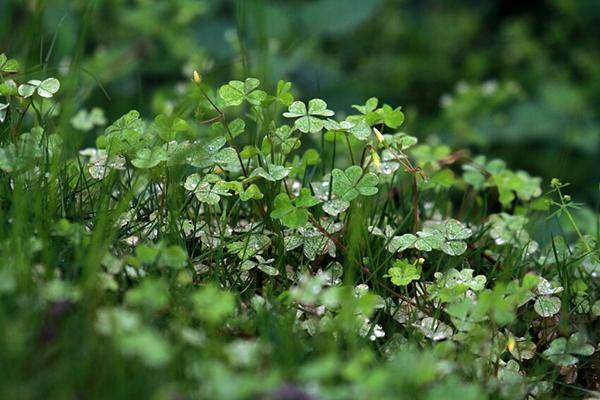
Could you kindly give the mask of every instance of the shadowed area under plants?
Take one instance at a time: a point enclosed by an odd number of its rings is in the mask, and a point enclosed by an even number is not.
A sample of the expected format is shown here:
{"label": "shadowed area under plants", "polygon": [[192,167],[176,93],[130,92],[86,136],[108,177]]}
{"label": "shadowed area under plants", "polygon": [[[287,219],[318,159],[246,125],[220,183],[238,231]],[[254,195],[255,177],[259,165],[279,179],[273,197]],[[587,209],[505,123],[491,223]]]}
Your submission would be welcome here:
{"label": "shadowed area under plants", "polygon": [[[281,81],[271,91],[257,79],[232,80],[214,91],[197,72],[181,87],[170,112],[145,120],[135,109],[110,122],[100,109],[80,110],[69,119],[74,128],[95,133],[95,147],[75,148],[62,137],[57,118],[61,105],[61,82],[50,75],[23,81],[18,62],[2,54],[0,58],[0,253],[0,398],[305,399],[366,399],[595,398],[600,390],[598,353],[599,277],[598,229],[590,233],[578,227],[572,213],[579,205],[570,198],[568,185],[556,179],[546,182],[499,160],[442,145],[420,144],[415,136],[403,131],[403,109],[371,97],[347,114],[334,112],[323,99],[296,99],[291,83]],[[550,225],[564,228],[564,235],[553,234]]]}

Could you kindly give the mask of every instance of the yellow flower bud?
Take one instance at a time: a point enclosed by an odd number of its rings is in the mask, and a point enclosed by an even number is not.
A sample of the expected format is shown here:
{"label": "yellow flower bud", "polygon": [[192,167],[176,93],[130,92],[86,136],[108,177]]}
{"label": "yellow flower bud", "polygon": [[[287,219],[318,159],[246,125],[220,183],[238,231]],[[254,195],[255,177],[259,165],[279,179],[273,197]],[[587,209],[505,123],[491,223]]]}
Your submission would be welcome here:
{"label": "yellow flower bud", "polygon": [[509,352],[513,352],[515,348],[516,343],[515,338],[511,335],[510,335],[507,342],[507,350],[508,348]]}
{"label": "yellow flower bud", "polygon": [[374,126],[373,131],[375,135],[375,136],[379,142],[383,142],[384,140],[384,138],[380,131],[376,128]]}
{"label": "yellow flower bud", "polygon": [[194,70],[193,73],[193,78],[196,83],[201,83],[202,79],[201,75],[200,74],[197,70]]}

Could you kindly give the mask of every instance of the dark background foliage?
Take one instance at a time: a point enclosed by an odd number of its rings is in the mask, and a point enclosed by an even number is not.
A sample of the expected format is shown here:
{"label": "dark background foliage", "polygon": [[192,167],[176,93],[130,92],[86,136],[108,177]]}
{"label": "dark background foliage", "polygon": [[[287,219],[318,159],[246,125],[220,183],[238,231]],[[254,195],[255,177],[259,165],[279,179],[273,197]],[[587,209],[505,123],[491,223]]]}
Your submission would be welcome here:
{"label": "dark background foliage", "polygon": [[0,0],[0,50],[24,61],[29,75],[41,74],[41,69],[62,75],[65,119],[81,107],[101,106],[112,120],[135,106],[146,116],[167,110],[180,82],[190,77],[193,69],[201,70],[205,80],[218,85],[229,79],[255,75],[271,89],[281,77],[294,81],[299,96],[325,98],[334,109],[348,109],[374,95],[386,102],[403,106],[408,118],[403,129],[425,141],[437,141],[506,159],[513,168],[522,168],[545,178],[558,177],[573,184],[572,191],[593,207],[597,200],[600,85],[599,72],[600,3],[596,0],[477,1],[353,0],[278,1],[256,0],[169,0]]}

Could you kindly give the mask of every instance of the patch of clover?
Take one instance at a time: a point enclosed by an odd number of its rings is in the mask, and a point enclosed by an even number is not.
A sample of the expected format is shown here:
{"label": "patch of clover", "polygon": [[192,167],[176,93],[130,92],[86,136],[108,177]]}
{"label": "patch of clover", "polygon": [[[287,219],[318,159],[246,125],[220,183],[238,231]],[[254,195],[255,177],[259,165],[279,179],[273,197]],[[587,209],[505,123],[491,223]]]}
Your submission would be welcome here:
{"label": "patch of clover", "polygon": [[374,235],[386,238],[387,242],[386,248],[389,252],[394,253],[401,252],[411,248],[427,252],[434,250],[438,250],[452,256],[457,256],[463,254],[467,248],[466,240],[472,235],[472,231],[460,222],[454,219],[450,219],[442,223],[436,222],[430,222],[426,223],[422,231],[418,231],[416,235],[409,233],[398,236],[394,235],[394,231],[391,227],[386,226],[384,231],[377,227],[371,226],[368,230]]}
{"label": "patch of clover", "polygon": [[573,334],[567,339],[563,337],[553,340],[550,344],[549,348],[543,352],[544,356],[553,363],[560,366],[569,366],[577,364],[579,360],[578,356],[591,356],[595,351],[595,347],[587,342],[583,334],[578,332]]}
{"label": "patch of clover", "polygon": [[[313,261],[319,256],[328,253],[331,257],[335,257],[336,253],[336,248],[335,243],[318,229],[311,224],[307,225],[296,230],[289,230],[285,232],[284,240],[285,250],[290,251],[302,247],[304,256]],[[328,233],[332,235],[341,230],[344,225],[340,223],[329,223],[322,226]]]}
{"label": "patch of clover", "polygon": [[530,255],[536,252],[539,247],[538,243],[532,240],[525,228],[528,221],[526,217],[518,215],[512,215],[505,213],[491,215],[488,220],[488,225],[490,228],[488,232],[490,236],[497,245],[510,245],[516,248],[524,249],[525,255]]}
{"label": "patch of clover", "polygon": [[318,133],[324,128],[324,121],[321,117],[329,117],[334,115],[334,111],[327,109],[327,103],[320,99],[313,99],[308,102],[308,108],[303,101],[295,101],[289,106],[288,111],[283,114],[284,117],[289,118],[295,118],[294,126],[303,133]]}

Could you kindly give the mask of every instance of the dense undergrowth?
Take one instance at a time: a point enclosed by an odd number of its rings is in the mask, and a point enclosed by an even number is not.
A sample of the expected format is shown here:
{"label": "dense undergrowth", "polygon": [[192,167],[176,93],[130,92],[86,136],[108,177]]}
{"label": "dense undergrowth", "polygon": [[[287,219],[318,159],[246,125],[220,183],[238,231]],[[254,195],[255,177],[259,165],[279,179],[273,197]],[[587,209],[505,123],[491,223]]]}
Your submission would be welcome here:
{"label": "dense undergrowth", "polygon": [[[215,92],[202,83],[199,73],[181,91],[170,112],[145,122],[135,110],[108,124],[101,110],[81,110],[70,118],[73,128],[98,134],[95,148],[78,149],[63,139],[55,121],[61,98],[58,79],[19,81],[19,63],[0,55],[0,195],[2,264],[0,270],[0,398],[179,398],[370,399],[424,398],[439,399],[594,397],[600,387],[598,352],[598,232],[582,232],[570,213],[576,206],[561,181],[544,182],[524,171],[514,171],[502,161],[437,144],[422,144],[401,129],[404,118],[401,109],[369,99],[349,116],[334,113],[322,99],[295,100],[289,83],[281,81],[272,94],[264,90],[256,78],[230,82]],[[530,233],[545,228],[550,220],[562,224],[563,236],[545,232],[537,242]]]}

